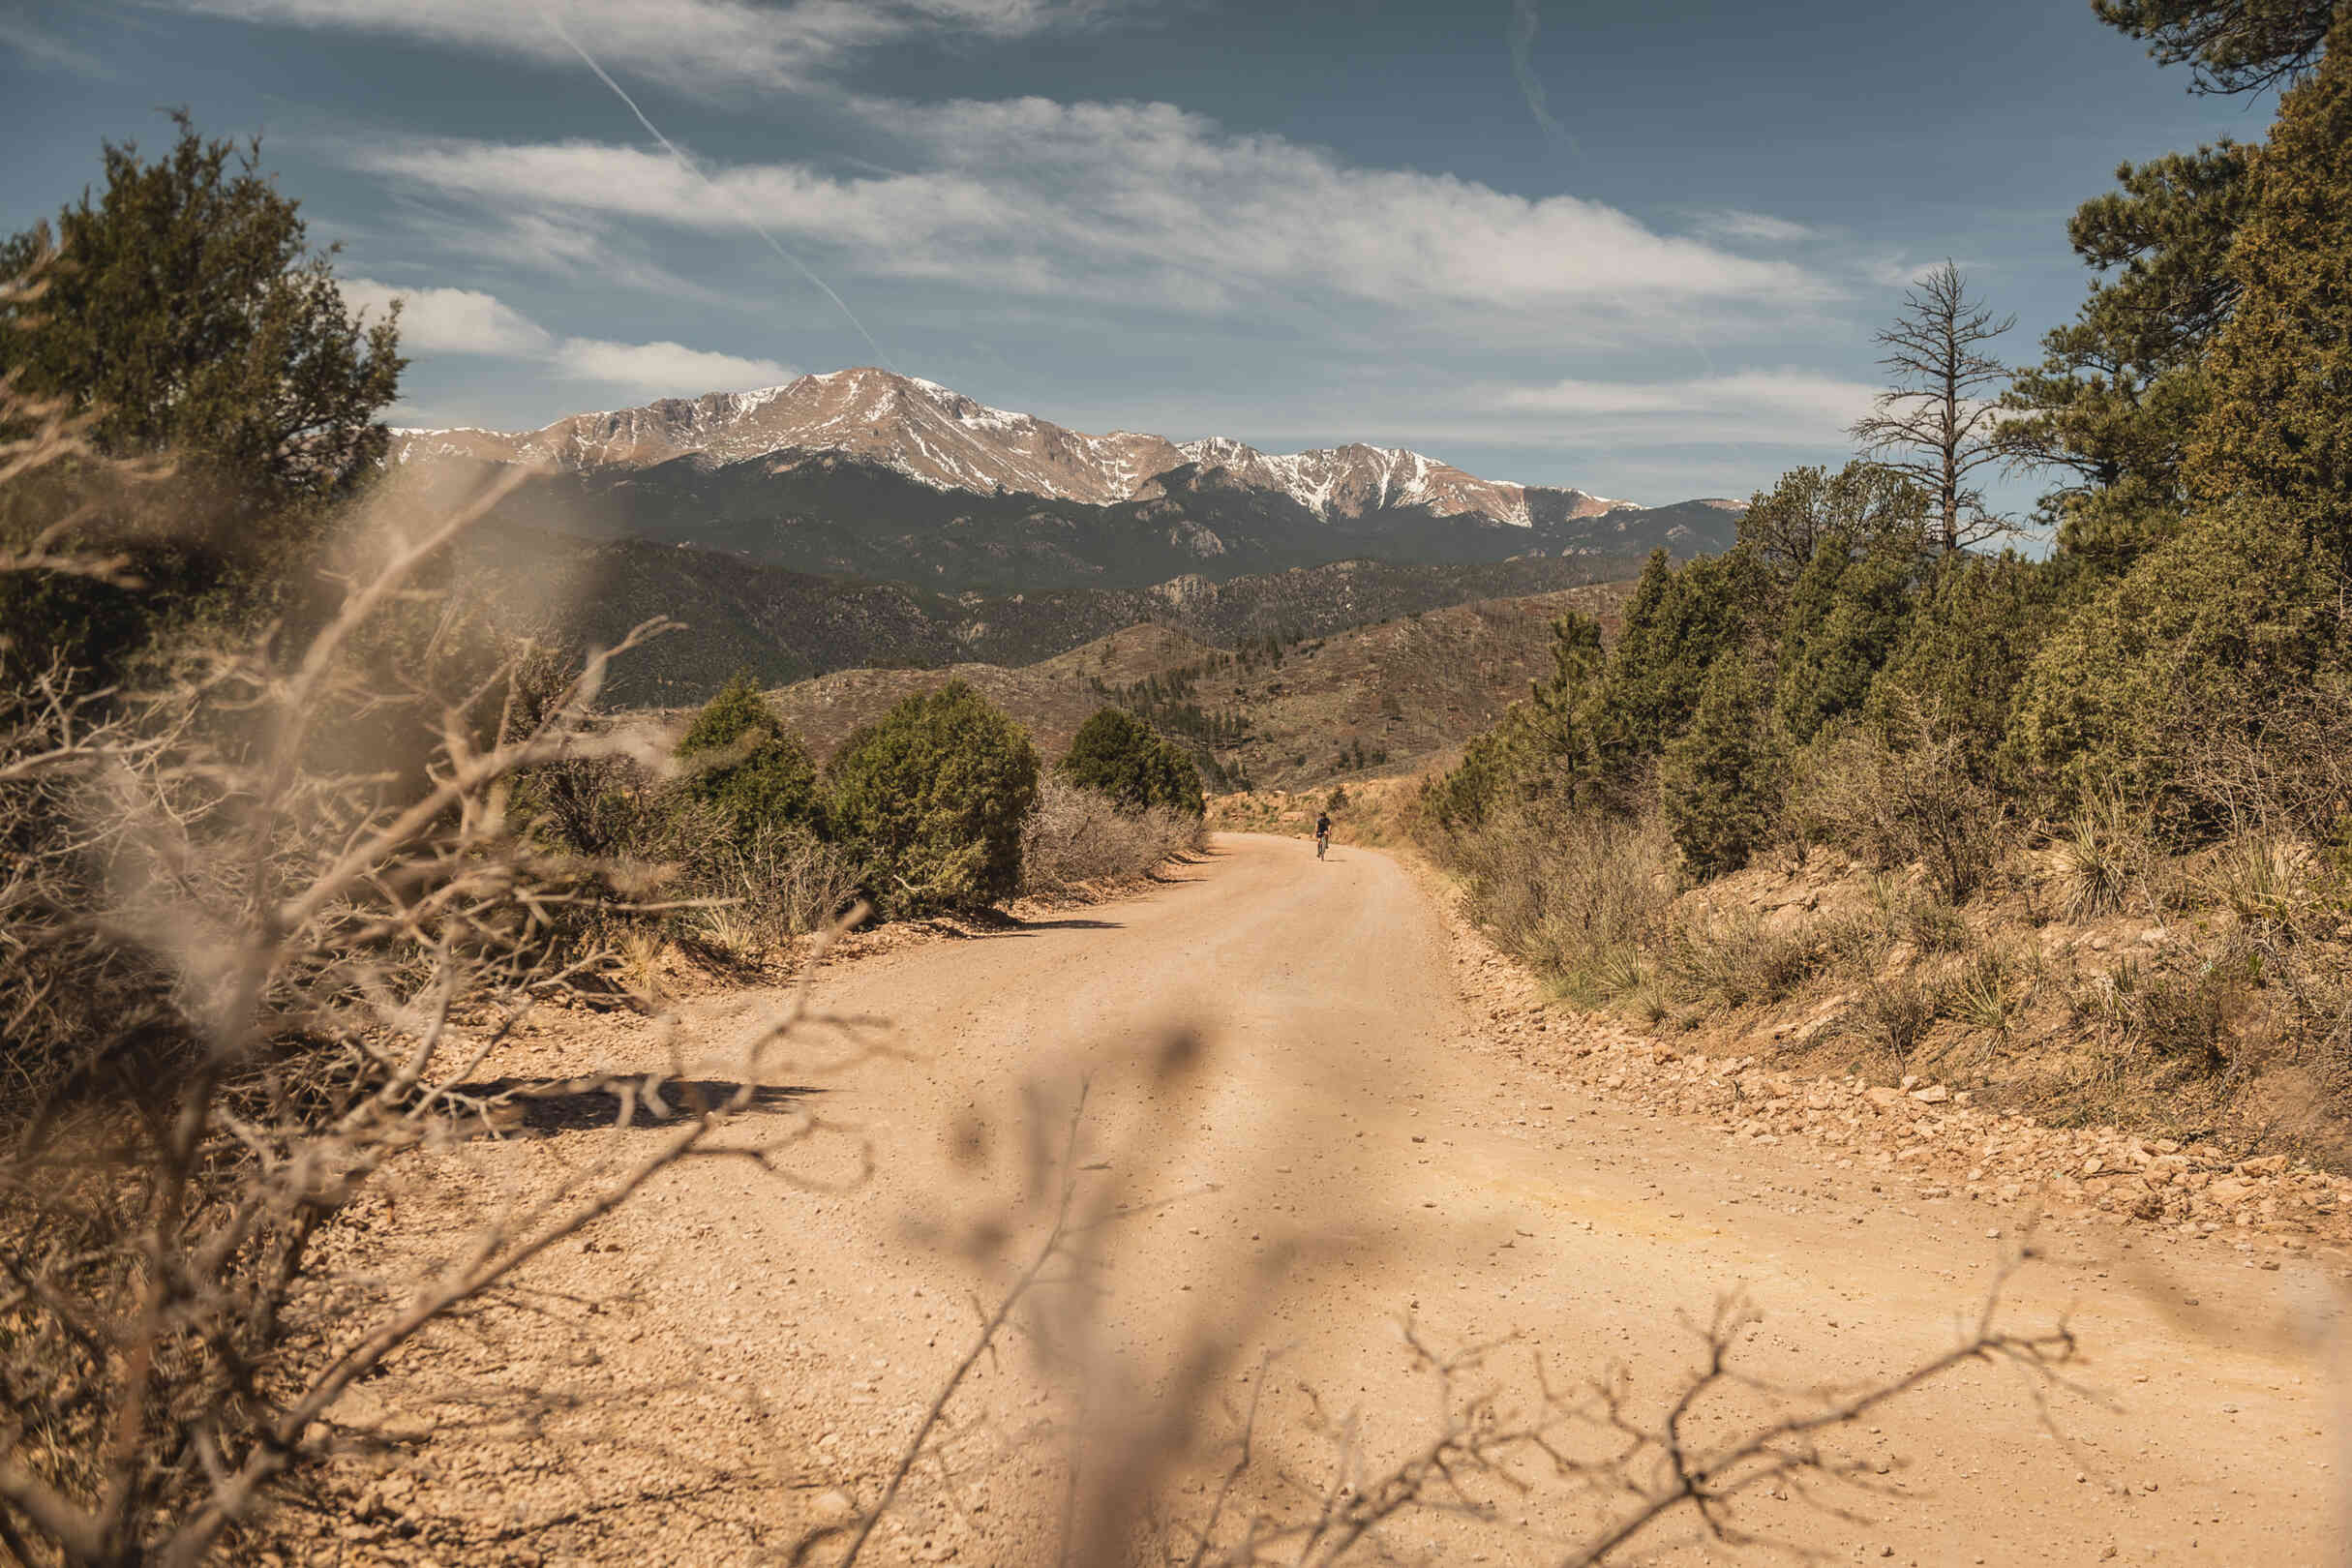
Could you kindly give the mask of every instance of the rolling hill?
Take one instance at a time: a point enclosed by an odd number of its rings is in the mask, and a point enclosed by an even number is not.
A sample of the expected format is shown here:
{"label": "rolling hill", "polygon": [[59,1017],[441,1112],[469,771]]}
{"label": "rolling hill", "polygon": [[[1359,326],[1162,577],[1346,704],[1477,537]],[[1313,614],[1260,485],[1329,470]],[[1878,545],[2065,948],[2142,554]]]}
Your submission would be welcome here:
{"label": "rolling hill", "polygon": [[678,705],[706,698],[739,669],[772,686],[859,666],[939,668],[962,663],[1030,666],[1138,622],[1157,624],[1221,648],[1269,635],[1308,638],[1469,601],[1551,592],[1634,576],[1638,557],[1600,556],[1427,565],[1353,560],[1221,581],[1191,574],[1138,588],[950,595],[901,586],[764,566],[713,552],[629,540],[599,542],[488,522],[460,540],[452,578],[488,618],[504,628],[571,649],[613,645],[642,620],[665,615],[685,624],[617,664],[608,695],[626,705]]}
{"label": "rolling hill", "polygon": [[1078,725],[1102,705],[1127,706],[1193,751],[1211,784],[1296,787],[1341,776],[1404,769],[1483,731],[1551,667],[1551,625],[1570,608],[1600,616],[1611,630],[1628,585],[1623,582],[1447,606],[1322,636],[1221,648],[1164,625],[1132,625],[1043,661],[1017,668],[974,661],[933,670],[846,670],[788,685],[770,695],[778,711],[823,759],[853,730],[910,695],[961,678],[1028,726],[1049,762],[1066,749]]}

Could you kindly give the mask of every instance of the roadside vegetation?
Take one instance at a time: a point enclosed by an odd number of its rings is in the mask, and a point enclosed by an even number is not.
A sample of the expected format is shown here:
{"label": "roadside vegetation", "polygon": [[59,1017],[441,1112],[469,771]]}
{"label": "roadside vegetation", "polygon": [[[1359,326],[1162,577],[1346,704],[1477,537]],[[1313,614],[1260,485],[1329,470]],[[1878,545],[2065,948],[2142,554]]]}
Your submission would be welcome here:
{"label": "roadside vegetation", "polygon": [[[1655,557],[1632,593],[1613,647],[1587,616],[1559,620],[1552,675],[1422,795],[1419,832],[1467,882],[1478,917],[1576,1000],[1898,1074],[1945,1074],[2060,1117],[2125,1116],[2194,1137],[2285,1140],[2345,1158],[2338,1109],[2352,1083],[2352,644],[2342,613],[2352,544],[2352,39],[2314,22],[2284,45],[2205,13],[2195,33],[2169,9],[2115,4],[2101,13],[2235,90],[2246,81],[2290,81],[2270,137],[2125,167],[2120,189],[2084,205],[2068,234],[2096,277],[2081,315],[2046,337],[2041,363],[2011,376],[1990,354],[2005,330],[1948,264],[1920,282],[1885,334],[1890,384],[1843,470],[1798,469],[1754,498],[1732,553],[1675,567]],[[2040,511],[2056,548],[2041,560],[2005,550],[1967,475],[2001,463],[2058,477]]]}

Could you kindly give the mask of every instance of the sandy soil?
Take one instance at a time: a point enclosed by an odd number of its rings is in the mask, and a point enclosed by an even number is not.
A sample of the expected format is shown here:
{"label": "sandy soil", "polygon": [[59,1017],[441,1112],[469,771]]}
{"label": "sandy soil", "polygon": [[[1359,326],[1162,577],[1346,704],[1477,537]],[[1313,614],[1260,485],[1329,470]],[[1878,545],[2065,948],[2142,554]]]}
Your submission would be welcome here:
{"label": "sandy soil", "polygon": [[[1052,1284],[950,1406],[940,1456],[920,1465],[864,1561],[1053,1562],[1075,1426],[1082,1484],[1121,1527],[1199,1518],[1253,1395],[1260,1439],[1243,1503],[1293,1513],[1334,1462],[1330,1431],[1353,1413],[1352,1462],[1367,1473],[1434,1430],[1442,1395],[1399,1330],[1448,1349],[1520,1335],[1477,1373],[1523,1402],[1538,1355],[1559,1380],[1623,1364],[1642,1402],[1671,1392],[1715,1302],[1740,1290],[1765,1314],[1739,1352],[1749,1370],[1793,1384],[1879,1379],[1948,1346],[2019,1235],[2023,1204],[1995,1207],[1878,1174],[1893,1158],[1679,1113],[1579,1082],[1568,1034],[1497,1027],[1524,987],[1454,924],[1417,874],[1377,851],[1231,834],[1205,859],[1141,895],[968,938],[896,944],[820,973],[817,995],[830,1014],[889,1021],[812,1044],[777,1088],[808,1088],[728,1134],[739,1147],[825,1124],[769,1170],[744,1161],[687,1166],[530,1275],[528,1296],[422,1345],[356,1398],[353,1418],[395,1411],[402,1452],[340,1469],[301,1553],[331,1561],[739,1562],[785,1559],[803,1531],[866,1504],[1054,1208],[1056,1155],[1081,1077],[1079,1205],[1116,1204],[1086,1291]],[[2330,1361],[2342,1266],[2311,1248],[2259,1259],[2084,1215],[2046,1220],[2004,1310],[2018,1329],[2070,1320],[2085,1358],[2044,1414],[2031,1384],[1997,1367],[1967,1367],[1834,1438],[1873,1490],[1835,1493],[1850,1518],[1827,1514],[1792,1487],[1755,1493],[1736,1512],[1745,1528],[1840,1559],[1920,1564],[2315,1564],[2336,1560],[2344,1395]],[[486,1205],[646,1146],[651,1131],[601,1125],[418,1159],[401,1192],[400,1251],[454,1246]],[[1544,1487],[1487,1523],[1410,1515],[1381,1537],[1394,1557],[1443,1562],[1557,1561],[1607,1506]],[[559,1074],[656,1050],[649,1031],[565,1018],[509,1070]],[[776,999],[739,990],[694,1003],[685,1036],[715,1050]],[[1123,1465],[1171,1407],[1189,1456],[1148,1499]],[[1769,1561],[1697,1539],[1686,1521],[1639,1561]],[[1170,1063],[1169,1032],[1191,1030],[1198,1054]]]}

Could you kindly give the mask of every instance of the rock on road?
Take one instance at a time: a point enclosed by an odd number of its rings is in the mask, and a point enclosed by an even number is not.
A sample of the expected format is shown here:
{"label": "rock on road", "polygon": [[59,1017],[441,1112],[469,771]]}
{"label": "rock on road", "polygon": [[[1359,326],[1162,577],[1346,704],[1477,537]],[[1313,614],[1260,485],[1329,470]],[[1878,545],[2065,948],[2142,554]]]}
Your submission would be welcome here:
{"label": "rock on road", "polygon": [[[799,1150],[792,1168],[843,1186],[803,1194],[739,1164],[679,1168],[597,1233],[611,1250],[551,1257],[534,1283],[612,1301],[598,1376],[642,1391],[627,1421],[563,1438],[564,1464],[625,1486],[697,1467],[745,1477],[709,1507],[642,1511],[545,1541],[584,1558],[739,1561],[875,1494],[895,1455],[1049,1212],[1074,1083],[1085,1079],[1078,1204],[1115,1200],[1126,1213],[1098,1231],[1101,1295],[1006,1341],[949,1409],[948,1466],[921,1465],[865,1561],[1051,1562],[1072,1420],[1086,1424],[1080,1467],[1118,1464],[1124,1443],[1198,1378],[1192,1460],[1170,1484],[1168,1517],[1198,1517],[1261,1369],[1261,1456],[1241,1494],[1296,1512],[1305,1498],[1272,1479],[1283,1463],[1320,1480],[1336,1450],[1312,1425],[1356,1413],[1356,1461],[1370,1470],[1434,1430],[1438,1386],[1398,1329],[1442,1350],[1520,1336],[1477,1375],[1523,1396],[1536,1355],[1563,1381],[1623,1364],[1640,1403],[1682,1373],[1715,1302],[1738,1290],[1763,1313],[1739,1364],[1791,1385],[1877,1380],[1950,1346],[2016,1238],[1968,1203],[1903,1205],[1812,1149],[1732,1145],[1706,1127],[1584,1097],[1488,1040],[1455,984],[1452,932],[1423,881],[1386,855],[1342,845],[1319,864],[1306,841],[1225,834],[1207,857],[1139,895],[964,939],[924,941],[824,968],[815,994],[829,1013],[887,1020],[888,1051],[806,1077],[835,1133]],[[1743,1528],[1844,1559],[1921,1564],[2317,1564],[2337,1561],[2340,1389],[2320,1347],[2335,1289],[2306,1263],[2274,1274],[2186,1263],[2099,1230],[2059,1227],[2009,1283],[2004,1322],[2033,1330],[2067,1314],[2084,1355],[2044,1419],[2030,1382],[1998,1366],[1966,1366],[1830,1440],[1874,1490],[1830,1492],[1855,1518],[1833,1518],[1789,1486],[1750,1493],[1735,1515]],[[1434,1561],[1553,1562],[1601,1516],[1542,1486],[1493,1527],[1416,1518],[1383,1536],[1392,1553]],[[700,1004],[691,1024],[713,1046],[773,998],[737,993]],[[1683,1522],[1656,1540],[1663,1563],[1743,1561]],[[1010,1237],[992,1261],[964,1245],[980,1216]],[[1168,1069],[1169,1032],[1190,1030],[1198,1054]],[[500,1151],[524,1179],[545,1146]],[[718,1394],[678,1390],[718,1367]],[[548,1140],[625,1139],[606,1129]]]}

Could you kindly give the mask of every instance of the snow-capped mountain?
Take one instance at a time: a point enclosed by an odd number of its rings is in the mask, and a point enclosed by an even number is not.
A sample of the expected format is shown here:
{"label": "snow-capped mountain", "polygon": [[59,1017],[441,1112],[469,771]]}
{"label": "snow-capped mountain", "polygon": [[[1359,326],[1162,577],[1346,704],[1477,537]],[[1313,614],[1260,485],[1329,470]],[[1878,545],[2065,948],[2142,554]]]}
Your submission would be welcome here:
{"label": "snow-capped mountain", "polygon": [[[1529,487],[1481,478],[1417,452],[1360,444],[1283,455],[1268,454],[1228,437],[1179,442],[1145,433],[1084,434],[1022,413],[991,407],[936,383],[869,366],[800,377],[777,388],[658,401],[647,407],[569,416],[538,431],[410,430],[395,432],[393,458],[404,463],[446,457],[530,464],[577,473],[645,467],[684,458],[714,467],[770,458],[780,470],[826,453],[879,465],[939,491],[1028,495],[1102,506],[1161,497],[1164,477],[1182,467],[1238,488],[1284,496],[1326,521],[1401,507],[1526,528],[1534,520]],[[1566,519],[1596,517],[1627,504],[1570,489],[1532,492],[1545,515]]]}

